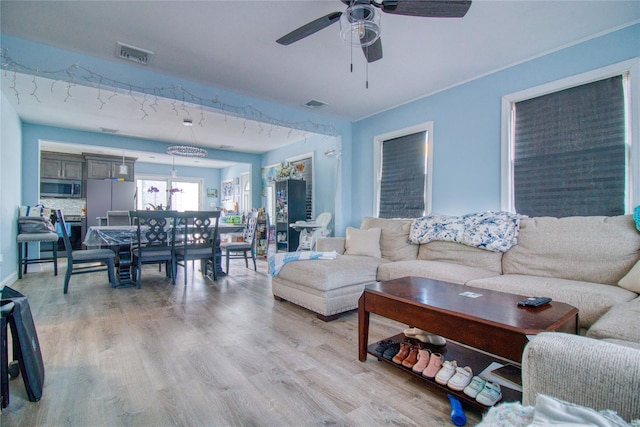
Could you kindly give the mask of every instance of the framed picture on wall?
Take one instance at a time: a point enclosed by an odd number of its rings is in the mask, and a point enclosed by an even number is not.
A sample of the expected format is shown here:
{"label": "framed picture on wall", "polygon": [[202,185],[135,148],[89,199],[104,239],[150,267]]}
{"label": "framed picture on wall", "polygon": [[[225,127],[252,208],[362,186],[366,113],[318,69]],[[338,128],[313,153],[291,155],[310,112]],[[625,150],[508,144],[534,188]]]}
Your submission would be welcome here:
{"label": "framed picture on wall", "polygon": [[233,200],[234,192],[234,185],[233,180],[224,180],[226,181],[222,181],[222,189],[221,200],[224,202]]}
{"label": "framed picture on wall", "polygon": [[212,198],[217,198],[218,196],[218,189],[212,188],[207,188],[207,197]]}

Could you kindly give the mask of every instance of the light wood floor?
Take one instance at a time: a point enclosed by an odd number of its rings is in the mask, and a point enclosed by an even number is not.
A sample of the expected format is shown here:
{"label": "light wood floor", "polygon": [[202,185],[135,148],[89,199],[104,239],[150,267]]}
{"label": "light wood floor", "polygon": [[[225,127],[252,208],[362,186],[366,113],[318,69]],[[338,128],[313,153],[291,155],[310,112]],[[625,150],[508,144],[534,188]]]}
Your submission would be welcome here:
{"label": "light wood floor", "polygon": [[[10,381],[11,400],[0,416],[0,426],[306,426],[325,425],[374,426],[378,425],[421,426],[451,425],[449,404],[445,394],[435,394],[410,375],[370,357],[364,364],[357,359],[357,312],[351,312],[332,322],[322,322],[311,313],[292,304],[274,301],[265,262],[261,260],[257,274],[239,261],[232,261],[230,276],[213,281],[203,279],[198,271],[189,271],[189,284],[184,288],[181,268],[174,287],[152,266],[145,267],[142,289],[110,289],[105,272],[72,276],[68,295],[63,294],[64,262],[56,278],[48,265],[30,267],[32,271],[11,286],[28,297],[36,325],[46,369],[44,395],[39,403],[28,402],[21,377]],[[400,332],[405,326],[372,314],[370,340],[379,340]],[[479,422],[478,414],[467,411],[468,426]]]}

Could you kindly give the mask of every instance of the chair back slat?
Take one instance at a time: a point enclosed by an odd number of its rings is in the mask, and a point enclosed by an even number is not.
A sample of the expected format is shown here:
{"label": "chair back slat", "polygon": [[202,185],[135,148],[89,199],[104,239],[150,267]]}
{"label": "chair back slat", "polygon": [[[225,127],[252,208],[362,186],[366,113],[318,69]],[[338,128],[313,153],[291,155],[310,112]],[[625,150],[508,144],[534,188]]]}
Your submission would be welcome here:
{"label": "chair back slat", "polygon": [[130,215],[137,225],[137,243],[143,247],[166,247],[171,246],[176,211],[152,211],[140,210],[138,211],[130,211]]}
{"label": "chair back slat", "polygon": [[58,220],[60,224],[60,228],[62,235],[66,252],[67,252],[67,258],[72,260],[72,247],[69,236],[67,232],[66,224],[62,210],[56,210],[57,221]]}
{"label": "chair back slat", "polygon": [[256,236],[257,224],[257,218],[254,216],[250,216],[247,221],[247,224],[243,232],[243,239],[245,242],[253,244],[255,240]]}
{"label": "chair back slat", "polygon": [[126,226],[131,225],[130,211],[107,211],[107,226]]}
{"label": "chair back slat", "polygon": [[186,251],[193,249],[212,248],[212,252],[218,235],[218,231],[220,211],[188,211],[186,212],[177,214],[176,219],[175,233],[181,235],[176,238],[176,245],[180,244]]}

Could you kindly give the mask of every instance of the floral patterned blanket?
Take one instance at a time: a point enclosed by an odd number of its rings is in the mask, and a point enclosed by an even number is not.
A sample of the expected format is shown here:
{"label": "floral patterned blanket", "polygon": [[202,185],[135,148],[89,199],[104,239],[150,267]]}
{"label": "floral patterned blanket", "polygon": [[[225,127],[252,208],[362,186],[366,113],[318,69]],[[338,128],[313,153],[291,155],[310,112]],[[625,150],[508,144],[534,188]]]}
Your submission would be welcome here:
{"label": "floral patterned blanket", "polygon": [[414,220],[410,231],[409,242],[415,244],[422,244],[434,241],[450,241],[496,252],[506,252],[516,243],[519,229],[519,221],[524,216],[502,211],[488,211],[483,213],[476,213],[459,216],[452,216],[432,214]]}

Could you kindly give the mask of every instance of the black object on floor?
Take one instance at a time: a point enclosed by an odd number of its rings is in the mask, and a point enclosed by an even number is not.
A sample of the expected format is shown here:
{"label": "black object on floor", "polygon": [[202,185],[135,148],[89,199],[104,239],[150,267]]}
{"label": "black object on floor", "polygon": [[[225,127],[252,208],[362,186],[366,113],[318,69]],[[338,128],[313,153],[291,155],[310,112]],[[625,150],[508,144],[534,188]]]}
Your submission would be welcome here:
{"label": "black object on floor", "polygon": [[[44,366],[37,334],[27,298],[17,291],[5,285],[2,291],[0,301],[2,305],[13,303],[14,307],[6,319],[11,328],[14,359],[18,361],[21,373],[29,400],[33,402],[39,401],[42,397],[44,381]],[[3,361],[2,371],[3,375],[3,385],[8,373],[8,361]],[[6,394],[7,405],[9,396],[7,387]],[[1,341],[6,344],[6,337]],[[6,347],[1,351],[5,354]]]}

